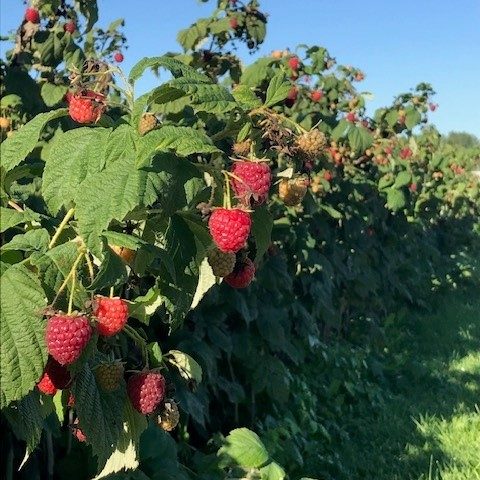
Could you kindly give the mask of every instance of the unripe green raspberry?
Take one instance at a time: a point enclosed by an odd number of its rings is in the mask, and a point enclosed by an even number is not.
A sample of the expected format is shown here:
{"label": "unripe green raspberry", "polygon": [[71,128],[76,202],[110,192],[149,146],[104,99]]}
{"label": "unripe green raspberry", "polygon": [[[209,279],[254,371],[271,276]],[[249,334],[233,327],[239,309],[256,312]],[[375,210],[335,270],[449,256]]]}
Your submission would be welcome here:
{"label": "unripe green raspberry", "polygon": [[158,122],[156,116],[150,113],[144,113],[141,118],[139,122],[139,131],[140,135],[144,135],[152,130],[157,126]]}
{"label": "unripe green raspberry", "polygon": [[210,265],[215,276],[221,277],[225,277],[233,271],[235,265],[236,257],[234,253],[226,253],[222,252],[217,248],[212,248],[208,253],[208,261]]}
{"label": "unripe green raspberry", "polygon": [[119,388],[121,380],[123,377],[124,372],[124,368],[121,362],[116,361],[111,363],[101,363],[95,370],[95,374],[97,382],[101,389],[107,392],[111,392]]}

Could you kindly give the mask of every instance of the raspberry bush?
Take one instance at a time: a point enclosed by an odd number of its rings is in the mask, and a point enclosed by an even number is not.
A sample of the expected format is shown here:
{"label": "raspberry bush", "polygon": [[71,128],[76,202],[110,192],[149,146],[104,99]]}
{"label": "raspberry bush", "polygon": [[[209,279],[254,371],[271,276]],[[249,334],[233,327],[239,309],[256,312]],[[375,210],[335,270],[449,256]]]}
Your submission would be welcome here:
{"label": "raspberry bush", "polygon": [[[11,432],[10,461],[19,467],[26,450],[28,458],[20,474],[31,479],[35,469],[50,476],[38,463],[43,453],[59,478],[68,478],[80,458],[85,458],[85,479],[136,469],[140,478],[239,478],[247,472],[269,480],[313,475],[326,476],[328,459],[320,467],[309,454],[301,463],[306,436],[322,445],[320,430],[295,407],[295,392],[309,390],[307,362],[329,362],[318,354],[333,335],[367,341],[402,304],[427,306],[429,293],[467,278],[478,283],[478,272],[463,258],[478,245],[479,179],[471,172],[478,168],[479,149],[453,149],[444,144],[434,128],[424,127],[434,90],[423,83],[368,118],[365,112],[366,95],[355,87],[365,76],[360,69],[338,65],[324,47],[300,46],[294,51],[276,51],[243,68],[233,50],[242,41],[253,52],[263,43],[267,18],[257,2],[219,1],[215,12],[178,34],[183,53],[141,59],[128,74],[120,69],[124,40],[117,21],[106,30],[96,29],[96,2],[37,2],[39,22],[31,11],[21,26],[22,35],[2,65],[2,189],[1,390],[2,424]],[[148,69],[169,71],[170,79],[138,97],[134,84]],[[327,401],[365,393],[351,380],[329,390]],[[347,357],[353,377],[364,365]],[[254,425],[266,439],[265,443],[243,425]],[[41,72],[37,83],[27,74],[33,70]],[[72,433],[83,445],[70,446]],[[337,385],[326,373],[320,378]],[[47,46],[58,41],[62,50]]]}

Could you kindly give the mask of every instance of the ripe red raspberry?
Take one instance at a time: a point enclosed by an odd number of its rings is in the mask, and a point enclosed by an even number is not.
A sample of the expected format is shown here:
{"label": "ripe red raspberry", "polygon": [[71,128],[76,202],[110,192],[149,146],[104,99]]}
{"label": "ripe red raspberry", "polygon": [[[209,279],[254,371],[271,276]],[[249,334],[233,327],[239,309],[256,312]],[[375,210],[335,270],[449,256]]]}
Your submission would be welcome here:
{"label": "ripe red raspberry", "polygon": [[82,315],[75,316],[62,314],[58,314],[51,317],[48,321],[46,331],[46,340],[47,348],[51,356],[62,365],[68,365],[73,363],[79,358],[91,337],[92,333],[92,329],[86,316]]}
{"label": "ripe red raspberry", "polygon": [[76,25],[74,21],[70,20],[64,26],[64,31],[69,33],[72,34],[76,31]]}
{"label": "ripe red raspberry", "polygon": [[293,86],[289,91],[285,100],[285,105],[289,108],[291,108],[295,103],[297,99],[298,94],[298,90],[297,87]]}
{"label": "ripe red raspberry", "polygon": [[130,377],[127,383],[127,389],[128,395],[133,406],[136,410],[143,414],[150,414],[157,408],[163,399],[165,394],[165,380],[162,374],[152,371],[147,371],[135,374]]}
{"label": "ripe red raspberry", "polygon": [[324,179],[329,182],[331,181],[333,177],[332,173],[328,170],[326,170],[323,174]]}
{"label": "ripe red raspberry", "polygon": [[415,183],[411,183],[409,186],[409,190],[413,193],[417,191],[417,184]]}
{"label": "ripe red raspberry", "polygon": [[38,10],[30,7],[26,9],[25,14],[25,20],[32,23],[36,23],[35,24],[40,22],[40,15]]}
{"label": "ripe red raspberry", "polygon": [[235,161],[231,172],[236,176],[232,178],[231,183],[236,196],[247,206],[258,206],[262,204],[267,200],[272,178],[270,167],[266,162],[244,161]]}
{"label": "ripe red raspberry", "polygon": [[406,159],[412,156],[413,155],[413,151],[408,147],[402,148],[399,155],[401,159]]}
{"label": "ripe red raspberry", "polygon": [[124,58],[124,55],[120,52],[116,52],[114,55],[114,60],[118,63],[119,63],[123,62]]}
{"label": "ripe red raspberry", "polygon": [[95,370],[95,376],[98,384],[102,390],[109,392],[116,390],[119,386],[124,373],[124,368],[121,362],[116,361],[111,363],[103,363],[98,366]]}
{"label": "ripe red raspberry", "polygon": [[72,431],[73,435],[77,438],[78,441],[82,442],[82,443],[86,441],[86,437],[85,435],[78,425],[79,423],[78,417],[72,426]]}
{"label": "ripe red raspberry", "polygon": [[294,56],[288,60],[288,64],[291,69],[295,71],[298,70],[298,69],[300,65],[300,61],[298,57]]}
{"label": "ripe red raspberry", "polygon": [[89,90],[87,90],[71,95],[69,102],[69,116],[75,121],[83,124],[97,122],[101,116],[105,109],[105,99],[103,95]]}
{"label": "ripe red raspberry", "polygon": [[99,334],[107,337],[115,335],[121,331],[127,322],[128,316],[128,305],[126,301],[118,297],[110,298],[109,297],[97,296],[94,303],[93,314],[97,318],[98,322],[97,326]]}
{"label": "ripe red raspberry", "polygon": [[224,278],[224,281],[229,285],[234,288],[244,288],[248,286],[254,278],[255,274],[255,266],[253,262],[248,257],[238,266],[236,266],[233,272]]}
{"label": "ripe red raspberry", "polygon": [[323,97],[323,91],[319,90],[315,90],[311,92],[311,100],[314,102],[319,102]]}
{"label": "ripe red raspberry", "polygon": [[217,208],[211,215],[209,221],[209,229],[215,244],[222,251],[228,253],[234,253],[241,249],[245,244],[250,233],[251,225],[251,220],[250,215],[246,212],[237,208],[233,209]]}
{"label": "ripe red raspberry", "polygon": [[42,377],[37,385],[38,389],[43,393],[49,395],[55,395],[58,389],[63,389],[67,387],[71,381],[71,376],[67,369],[61,365],[54,359],[50,357],[48,360]]}
{"label": "ripe red raspberry", "polygon": [[229,20],[230,27],[233,29],[237,29],[238,27],[238,22],[237,18],[233,17]]}
{"label": "ripe red raspberry", "polygon": [[346,119],[347,121],[353,123],[357,120],[355,112],[349,112],[348,114],[347,112]]}

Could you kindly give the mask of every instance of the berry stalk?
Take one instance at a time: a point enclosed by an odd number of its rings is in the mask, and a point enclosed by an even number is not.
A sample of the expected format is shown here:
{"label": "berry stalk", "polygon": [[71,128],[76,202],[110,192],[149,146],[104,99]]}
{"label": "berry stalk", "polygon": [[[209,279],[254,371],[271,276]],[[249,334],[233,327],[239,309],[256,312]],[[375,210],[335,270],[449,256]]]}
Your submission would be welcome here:
{"label": "berry stalk", "polygon": [[75,210],[74,208],[71,208],[66,214],[64,218],[60,224],[57,230],[51,240],[48,246],[49,250],[50,249],[54,246],[63,230],[67,224],[74,214]]}

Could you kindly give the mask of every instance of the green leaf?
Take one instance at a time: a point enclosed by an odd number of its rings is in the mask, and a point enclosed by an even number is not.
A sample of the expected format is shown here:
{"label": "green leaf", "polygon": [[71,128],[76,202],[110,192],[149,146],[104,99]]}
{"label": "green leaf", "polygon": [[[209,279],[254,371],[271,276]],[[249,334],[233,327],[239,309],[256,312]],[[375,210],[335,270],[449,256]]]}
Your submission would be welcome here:
{"label": "green leaf", "polygon": [[75,0],[75,6],[76,10],[80,11],[82,15],[86,17],[87,21],[86,30],[87,32],[91,30],[93,26],[98,20],[98,7],[96,1],[92,2],[86,2],[82,0]]}
{"label": "green leaf", "polygon": [[46,252],[50,239],[50,235],[46,229],[41,228],[39,229],[33,229],[28,231],[24,234],[20,234],[13,237],[11,241],[5,244],[1,248],[2,251],[16,250],[25,251],[33,251]]}
{"label": "green leaf", "polygon": [[225,440],[225,444],[219,449],[218,454],[228,465],[235,464],[245,468],[260,468],[268,462],[269,456],[267,451],[257,434],[246,428],[239,428],[231,431]]}
{"label": "green leaf", "polygon": [[185,51],[193,50],[200,41],[207,36],[208,27],[211,21],[205,19],[201,19],[195,23],[188,28],[179,31],[177,35],[177,40],[181,45]]}
{"label": "green leaf", "polygon": [[129,316],[137,319],[143,323],[148,325],[150,316],[154,314],[157,309],[162,305],[164,301],[159,289],[156,286],[149,289],[145,295],[136,297],[132,302],[129,302]]}
{"label": "green leaf", "polygon": [[412,177],[411,172],[404,170],[397,174],[394,184],[394,188],[399,189],[405,186],[410,184],[412,180]]}
{"label": "green leaf", "polygon": [[143,246],[148,245],[145,241],[138,237],[131,235],[119,232],[111,231],[105,231],[102,235],[106,238],[108,244],[127,248],[132,250],[136,250]]}
{"label": "green leaf", "polygon": [[173,150],[177,155],[186,156],[198,153],[217,153],[221,152],[213,143],[207,135],[191,127],[164,126],[145,135],[142,139],[143,143],[149,142],[149,148],[140,148],[137,161],[137,166],[141,167],[149,164],[148,161],[155,152]]}
{"label": "green leaf", "polygon": [[8,229],[20,224],[28,223],[34,221],[40,221],[40,215],[33,211],[28,209],[26,209],[22,212],[15,210],[11,208],[0,207],[0,217],[1,221],[0,230],[2,233]]}
{"label": "green leaf", "polygon": [[284,100],[287,96],[291,88],[291,84],[285,81],[285,74],[280,70],[271,80],[267,89],[266,95],[265,106],[270,107]]}
{"label": "green leaf", "polygon": [[390,128],[391,128],[397,123],[399,118],[398,111],[396,110],[391,110],[386,114],[385,119]]}
{"label": "green leaf", "polygon": [[99,270],[93,282],[88,288],[91,291],[97,291],[107,287],[115,287],[124,284],[128,278],[127,268],[125,264],[119,256],[109,249],[105,251],[104,257]]}
{"label": "green leaf", "polygon": [[47,155],[42,185],[43,195],[49,209],[53,214],[57,214],[63,205],[67,207],[74,199],[78,191],[82,189],[82,182],[91,176],[101,171],[105,163],[105,153],[108,137],[110,133],[110,129],[84,127],[69,131],[54,138]]}
{"label": "green leaf", "polygon": [[185,353],[178,350],[171,350],[164,356],[168,361],[179,370],[180,375],[187,381],[194,380],[199,384],[202,380],[202,370],[199,364],[189,355]]}
{"label": "green leaf", "polygon": [[2,142],[0,148],[0,153],[3,167],[7,172],[16,166],[28,156],[36,146],[41,133],[47,123],[54,119],[60,118],[67,115],[68,109],[59,109],[40,114],[24,125],[11,137]]}
{"label": "green leaf", "polygon": [[156,342],[152,342],[147,345],[147,349],[150,361],[151,367],[154,368],[160,367],[163,363],[163,357],[160,345]]}
{"label": "green leaf", "polygon": [[406,127],[410,130],[411,130],[417,125],[421,122],[421,116],[420,112],[413,108],[408,110],[407,110],[406,114],[405,123]]}
{"label": "green leaf", "polygon": [[337,141],[342,138],[345,138],[348,134],[352,126],[352,124],[344,119],[342,119],[333,130],[331,136],[334,141]]}
{"label": "green leaf", "polygon": [[199,278],[197,287],[190,309],[195,309],[205,295],[216,283],[216,278],[209,263],[207,258],[204,258],[200,266]]}
{"label": "green leaf", "polygon": [[207,76],[200,73],[191,67],[173,58],[165,56],[160,57],[149,57],[141,60],[131,69],[129,76],[129,82],[133,83],[140,78],[144,71],[148,68],[158,68],[162,67],[168,69],[175,78],[182,77],[194,79],[207,83],[211,83],[211,80]]}
{"label": "green leaf", "polygon": [[406,203],[406,199],[403,190],[398,190],[392,187],[392,188],[388,190],[387,197],[387,207],[393,211],[397,211],[403,208]]}
{"label": "green leaf", "polygon": [[264,255],[271,243],[271,234],[273,226],[273,219],[266,206],[261,206],[263,207],[255,209],[252,215],[252,233],[255,239],[257,249],[255,261],[257,261]]}
{"label": "green leaf", "polygon": [[349,130],[348,135],[348,140],[351,148],[357,155],[366,151],[373,143],[373,137],[367,129],[363,127],[352,125]]}
{"label": "green leaf", "polygon": [[120,435],[114,451],[108,459],[103,469],[93,480],[98,480],[114,473],[126,470],[136,470],[139,465],[139,454],[140,436],[147,427],[147,422],[146,417],[141,414],[134,409],[130,402],[125,402],[124,420],[123,429]]}
{"label": "green leaf", "polygon": [[261,476],[261,480],[283,480],[286,478],[286,474],[283,468],[275,462],[272,462],[260,469]]}
{"label": "green leaf", "polygon": [[72,387],[72,392],[75,398],[75,406],[79,421],[79,426],[87,438],[87,442],[92,446],[93,454],[99,457],[99,464],[103,465],[114,451],[120,439],[123,428],[123,414],[126,402],[126,395],[125,388],[108,394],[99,389],[93,372],[87,363],[76,377]]}
{"label": "green leaf", "polygon": [[271,58],[262,58],[245,68],[242,74],[241,80],[241,84],[251,87],[258,87],[265,81],[272,77],[274,72],[270,65],[276,61]]}
{"label": "green leaf", "polygon": [[62,101],[64,97],[68,90],[68,87],[64,85],[56,85],[49,82],[45,82],[47,83],[43,83],[41,90],[41,95],[45,103],[49,107],[51,107]]}
{"label": "green leaf", "polygon": [[343,214],[331,206],[323,203],[322,202],[319,206],[321,210],[323,210],[327,213],[333,218],[338,219],[343,218]]}
{"label": "green leaf", "polygon": [[262,104],[261,100],[256,95],[251,87],[247,85],[239,85],[233,89],[232,94],[236,101],[240,106],[246,110],[251,110],[260,107]]}
{"label": "green leaf", "polygon": [[1,317],[0,342],[2,347],[0,352],[2,379],[0,404],[2,408],[14,401],[20,399],[32,390],[42,375],[47,358],[47,354],[44,339],[45,324],[42,320],[42,313],[47,304],[44,291],[35,275],[23,265],[9,267],[3,274],[0,279],[1,286],[0,291]]}

